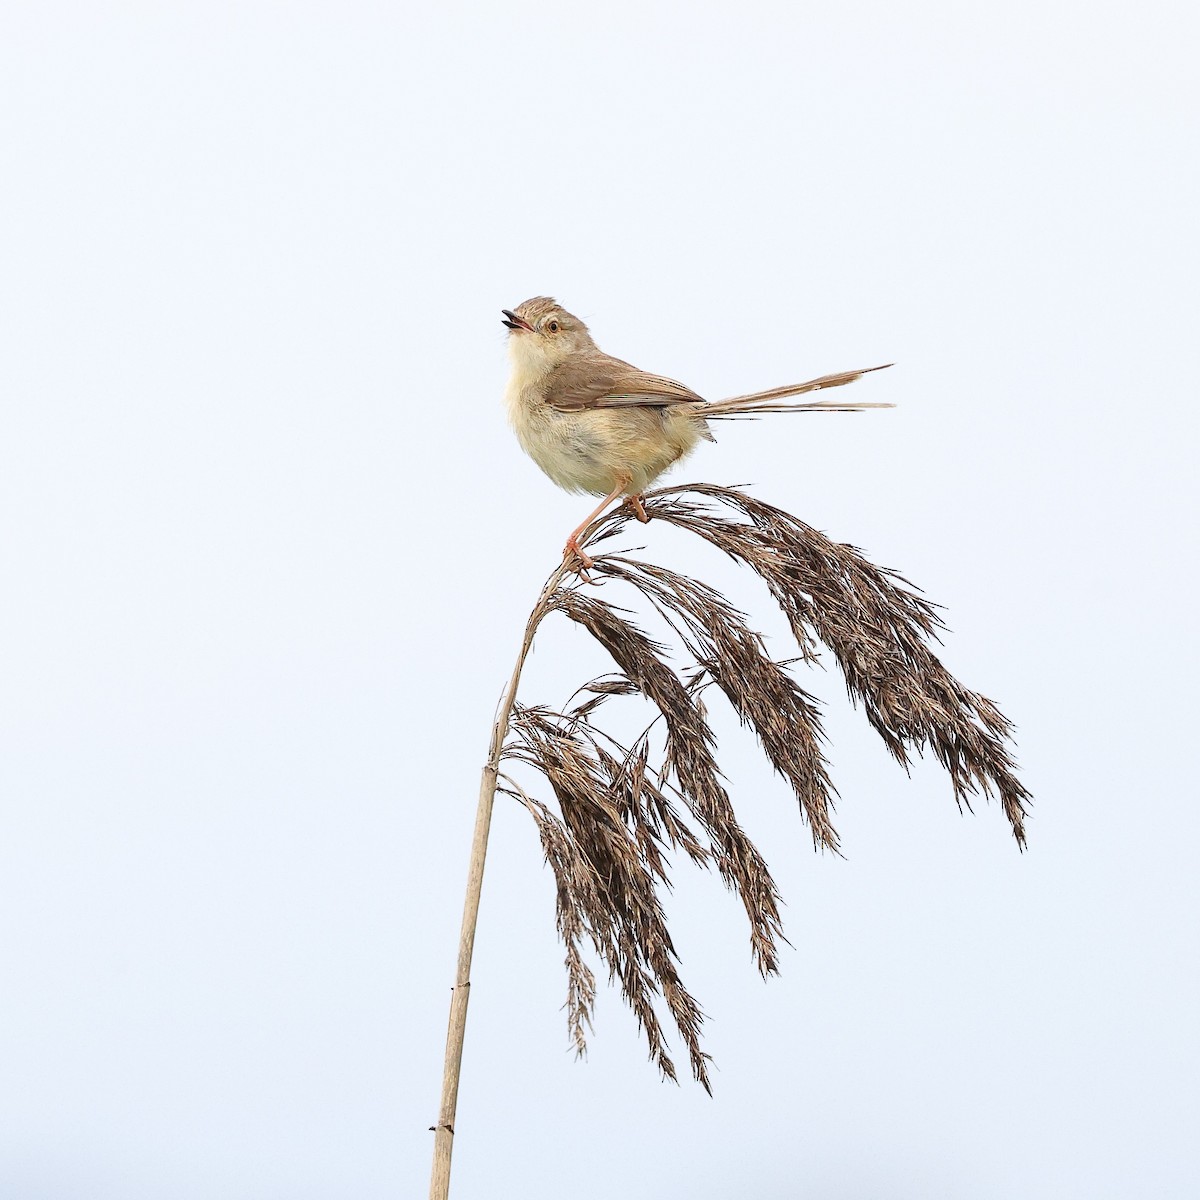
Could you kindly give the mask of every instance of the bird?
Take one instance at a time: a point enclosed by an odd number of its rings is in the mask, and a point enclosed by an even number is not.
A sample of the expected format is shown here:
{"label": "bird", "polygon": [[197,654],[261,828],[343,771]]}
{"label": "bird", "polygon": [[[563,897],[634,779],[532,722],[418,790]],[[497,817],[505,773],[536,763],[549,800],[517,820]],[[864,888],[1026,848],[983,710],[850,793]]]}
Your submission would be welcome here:
{"label": "bird", "polygon": [[715,441],[709,421],[784,412],[852,412],[894,406],[887,403],[782,402],[791,397],[847,384],[891,364],[823,376],[813,380],[712,402],[676,380],[646,372],[598,349],[586,324],[550,297],[539,295],[503,311],[511,368],[505,399],[509,420],[522,448],[554,483],[567,491],[604,497],[568,537],[563,560],[573,557],[584,572],[594,564],[578,540],[591,522],[624,494],[640,522],[649,520],[642,502],[643,493],[661,474],[691,453],[703,441]]}

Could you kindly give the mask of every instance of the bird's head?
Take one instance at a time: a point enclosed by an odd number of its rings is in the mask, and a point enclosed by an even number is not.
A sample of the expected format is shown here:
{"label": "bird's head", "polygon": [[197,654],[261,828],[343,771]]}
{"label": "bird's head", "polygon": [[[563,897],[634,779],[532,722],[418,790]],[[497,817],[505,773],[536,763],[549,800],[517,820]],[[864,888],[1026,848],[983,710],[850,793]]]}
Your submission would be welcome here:
{"label": "bird's head", "polygon": [[523,302],[514,310],[503,310],[503,323],[509,330],[510,355],[516,363],[528,370],[549,370],[579,351],[595,347],[586,324],[548,297],[535,297]]}

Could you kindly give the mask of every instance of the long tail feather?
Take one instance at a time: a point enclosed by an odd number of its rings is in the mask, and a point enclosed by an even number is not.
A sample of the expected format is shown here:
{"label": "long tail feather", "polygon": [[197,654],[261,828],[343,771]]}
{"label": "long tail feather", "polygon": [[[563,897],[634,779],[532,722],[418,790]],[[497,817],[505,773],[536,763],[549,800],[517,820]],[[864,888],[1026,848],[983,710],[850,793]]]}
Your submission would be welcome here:
{"label": "long tail feather", "polygon": [[894,404],[877,402],[853,402],[815,401],[797,404],[782,404],[777,402],[790,397],[848,384],[871,372],[881,370],[893,365],[889,363],[876,367],[828,375],[799,384],[789,385],[706,404],[701,413],[707,419],[714,419],[784,412],[854,412],[872,409],[893,408]]}

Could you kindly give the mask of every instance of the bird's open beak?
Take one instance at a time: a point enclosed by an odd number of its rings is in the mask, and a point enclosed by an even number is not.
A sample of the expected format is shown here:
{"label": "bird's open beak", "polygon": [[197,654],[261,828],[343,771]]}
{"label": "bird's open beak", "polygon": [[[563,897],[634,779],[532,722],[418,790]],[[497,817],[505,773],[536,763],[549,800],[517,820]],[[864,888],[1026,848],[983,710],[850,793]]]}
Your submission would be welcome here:
{"label": "bird's open beak", "polygon": [[512,331],[522,330],[533,333],[534,329],[530,323],[510,310],[506,309],[502,311],[505,319],[501,322]]}

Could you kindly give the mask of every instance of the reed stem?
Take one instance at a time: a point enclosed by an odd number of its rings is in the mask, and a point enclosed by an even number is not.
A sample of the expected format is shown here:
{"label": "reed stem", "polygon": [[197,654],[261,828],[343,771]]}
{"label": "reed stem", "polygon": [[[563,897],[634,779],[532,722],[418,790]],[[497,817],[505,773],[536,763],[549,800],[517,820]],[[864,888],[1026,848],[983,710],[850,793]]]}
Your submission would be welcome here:
{"label": "reed stem", "polygon": [[451,1000],[440,1107],[435,1133],[430,1200],[448,1200],[456,1111],[470,989],[470,975],[488,839],[500,760],[522,672],[538,626],[550,610],[548,602],[571,567],[569,561],[565,560],[546,583],[527,622],[518,658],[501,700],[492,730],[487,761],[483,767],[469,865],[455,979]]}

